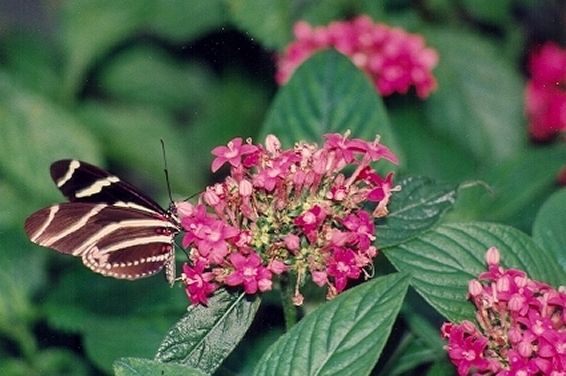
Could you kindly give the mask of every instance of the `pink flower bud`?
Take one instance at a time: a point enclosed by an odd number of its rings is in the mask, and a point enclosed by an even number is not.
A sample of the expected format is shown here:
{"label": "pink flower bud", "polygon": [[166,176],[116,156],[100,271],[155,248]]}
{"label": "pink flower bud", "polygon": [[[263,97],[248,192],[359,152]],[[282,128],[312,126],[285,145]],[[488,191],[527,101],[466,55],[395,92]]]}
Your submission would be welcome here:
{"label": "pink flower bud", "polygon": [[517,348],[518,352],[521,356],[525,358],[529,358],[532,354],[533,350],[533,348],[532,344],[526,341],[521,341],[520,343],[519,341]]}
{"label": "pink flower bud", "polygon": [[258,282],[258,287],[261,292],[267,291],[272,289],[272,280],[268,279],[260,279]]}
{"label": "pink flower bud", "polygon": [[287,249],[293,252],[298,250],[300,245],[300,239],[297,235],[293,234],[289,234],[284,237],[284,242]]}
{"label": "pink flower bud", "polygon": [[247,197],[251,196],[251,195],[253,191],[253,186],[251,182],[249,180],[243,179],[239,184],[239,192],[241,196]]}
{"label": "pink flower bud", "polygon": [[265,142],[266,149],[269,153],[274,154],[280,153],[279,152],[281,148],[281,144],[277,137],[275,135],[269,134],[271,135],[267,135]]}
{"label": "pink flower bud", "polygon": [[469,294],[473,297],[476,297],[483,293],[483,287],[479,281],[474,279],[468,282],[468,290]]}
{"label": "pink flower bud", "polygon": [[209,205],[214,207],[215,206],[220,202],[220,199],[216,193],[213,189],[207,188],[203,195],[203,198],[205,202]]}
{"label": "pink flower bud", "polygon": [[298,293],[297,293],[292,297],[292,301],[295,306],[300,306],[302,305],[304,301],[304,297],[302,294]]}
{"label": "pink flower bud", "polygon": [[323,271],[314,271],[310,274],[312,274],[312,281],[320,287],[324,286],[327,282],[327,273]]}
{"label": "pink flower bud", "polygon": [[509,276],[503,276],[497,280],[496,283],[496,287],[498,292],[508,292],[510,289],[510,281],[508,277]]}
{"label": "pink flower bud", "polygon": [[492,265],[496,266],[499,265],[500,259],[500,254],[497,248],[495,247],[491,247],[487,250],[486,254],[485,259],[488,265]]}
{"label": "pink flower bud", "polygon": [[182,202],[178,202],[174,203],[176,211],[179,218],[181,220],[185,217],[191,216],[194,212],[194,207],[191,203],[183,201]]}
{"label": "pink flower bud", "polygon": [[275,259],[271,261],[268,267],[269,270],[278,275],[283,273],[284,272],[288,270],[287,266],[284,262]]}
{"label": "pink flower bud", "polygon": [[521,310],[525,305],[525,298],[522,296],[518,294],[514,294],[510,299],[508,303],[508,306],[509,310],[517,312]]}

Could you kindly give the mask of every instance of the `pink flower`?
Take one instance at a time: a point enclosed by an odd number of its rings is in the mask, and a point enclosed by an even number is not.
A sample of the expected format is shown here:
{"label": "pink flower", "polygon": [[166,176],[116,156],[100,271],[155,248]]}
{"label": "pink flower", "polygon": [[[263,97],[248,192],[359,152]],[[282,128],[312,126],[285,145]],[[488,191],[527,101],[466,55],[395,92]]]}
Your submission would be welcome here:
{"label": "pink flower", "polygon": [[356,279],[360,277],[361,270],[356,262],[356,255],[352,250],[336,247],[330,259],[327,264],[327,275],[333,277],[335,288],[339,292],[345,289],[348,279]]}
{"label": "pink flower", "polygon": [[323,221],[326,217],[326,212],[320,205],[316,205],[311,208],[299,216],[294,220],[295,225],[301,228],[303,232],[311,243],[315,241],[316,239],[315,233]]}
{"label": "pink flower", "polygon": [[187,232],[183,240],[183,246],[186,247],[194,242],[201,256],[207,258],[210,262],[217,263],[221,263],[223,259],[228,253],[228,245],[227,240],[235,237],[239,234],[239,230],[237,228],[227,225],[222,221],[214,219],[201,224],[198,228],[190,232]]}
{"label": "pink flower", "polygon": [[561,132],[566,132],[566,50],[549,41],[529,57],[529,70],[531,74],[531,79],[527,84],[525,92],[525,103],[527,116],[529,120],[529,132],[534,141],[548,141]]}
{"label": "pink flower", "polygon": [[392,28],[380,23],[375,23],[367,16],[360,16],[352,20],[340,22],[334,22],[325,27],[311,27],[308,23],[301,21],[296,23],[294,29],[296,40],[287,46],[283,54],[278,57],[278,69],[276,75],[276,81],[280,84],[287,82],[295,69],[317,51],[327,48],[333,48],[350,58],[353,63],[371,77],[378,91],[384,96],[390,95],[396,92],[404,94],[414,85],[419,98],[425,98],[436,89],[437,83],[431,72],[438,62],[438,55],[435,50],[426,47],[424,40],[420,35],[410,34],[399,28]]}
{"label": "pink flower", "polygon": [[215,172],[227,162],[234,167],[239,167],[241,163],[243,156],[253,153],[256,149],[254,145],[246,144],[242,145],[242,138],[235,138],[226,145],[228,146],[218,146],[212,150],[212,154],[216,156],[212,163],[212,172]]}
{"label": "pink flower", "polygon": [[[479,278],[469,283],[469,297],[475,305],[478,328],[468,320],[459,324],[445,323],[442,328],[442,336],[448,340],[447,350],[452,363],[457,367],[459,375],[467,375],[472,369],[479,374],[516,375],[541,375],[560,374],[566,370],[566,323],[563,313],[566,308],[566,293],[554,289],[544,283],[529,279],[524,272],[512,269],[504,269],[499,265],[500,255],[498,250],[493,247],[487,251],[486,258],[489,271],[480,274]],[[481,340],[482,346],[475,342]],[[483,360],[478,363],[471,360]]]}
{"label": "pink flower", "polygon": [[246,257],[238,253],[231,254],[228,258],[230,262],[234,267],[234,271],[223,280],[227,285],[232,286],[243,285],[245,293],[252,294],[258,291],[266,291],[271,289],[272,285],[272,274],[268,269],[262,266],[261,258],[254,251]]}
{"label": "pink flower", "polygon": [[[327,288],[327,298],[332,298],[345,288],[348,280],[371,275],[363,269],[371,269],[377,250],[372,244],[375,238],[374,216],[365,210],[370,196],[381,195],[379,205],[386,206],[392,188],[386,187],[377,175],[372,163],[383,159],[396,160],[395,156],[376,139],[372,142],[350,138],[348,131],[344,135],[332,134],[325,136],[326,141],[323,148],[308,142],[297,142],[291,149],[284,149],[276,136],[268,136],[264,145],[252,145],[250,140],[244,145],[241,139],[234,139],[227,146],[216,148],[214,153],[217,157],[213,163],[214,171],[225,163],[230,163],[229,175],[221,181],[206,188],[194,206],[180,203],[178,211],[184,234],[182,242],[193,269],[186,269],[192,285],[200,286],[197,282],[214,282],[219,285],[240,286],[249,294],[272,289],[272,277],[287,273],[296,275],[293,302],[298,305],[304,300],[300,290],[309,274],[315,283]],[[190,290],[191,302],[203,302],[207,291]],[[391,176],[385,180],[391,184]]]}
{"label": "pink flower", "polygon": [[185,290],[190,300],[193,304],[207,304],[208,296],[216,289],[216,285],[210,282],[214,279],[213,273],[209,272],[204,272],[205,266],[205,261],[200,260],[192,267],[185,263],[183,266],[183,271],[182,280],[185,285]]}

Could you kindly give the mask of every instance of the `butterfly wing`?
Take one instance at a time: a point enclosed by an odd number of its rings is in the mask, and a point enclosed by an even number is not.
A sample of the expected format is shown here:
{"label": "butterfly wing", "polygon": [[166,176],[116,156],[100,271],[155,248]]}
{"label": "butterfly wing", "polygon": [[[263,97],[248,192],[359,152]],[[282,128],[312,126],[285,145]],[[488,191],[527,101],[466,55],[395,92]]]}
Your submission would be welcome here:
{"label": "butterfly wing", "polygon": [[102,203],[113,204],[119,202],[127,203],[131,206],[138,205],[138,209],[146,208],[156,212],[165,213],[165,210],[158,204],[131,184],[104,170],[88,163],[77,160],[59,160],[52,164],[50,170],[53,181],[69,201],[74,202],[79,202]]}
{"label": "butterfly wing", "polygon": [[33,213],[25,222],[25,231],[33,243],[82,258],[83,263],[92,270],[98,273],[116,278],[132,280],[152,275],[166,267],[166,274],[170,283],[175,279],[173,238],[179,229],[166,214],[148,209],[141,210],[126,204],[114,205],[103,203],[71,202],[51,206]]}

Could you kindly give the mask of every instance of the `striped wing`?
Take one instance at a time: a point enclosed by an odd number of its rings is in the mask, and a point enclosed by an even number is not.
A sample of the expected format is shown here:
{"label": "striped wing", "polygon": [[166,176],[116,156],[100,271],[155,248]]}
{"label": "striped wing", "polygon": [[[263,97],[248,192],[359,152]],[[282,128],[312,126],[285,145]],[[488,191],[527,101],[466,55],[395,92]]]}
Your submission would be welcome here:
{"label": "striped wing", "polygon": [[167,278],[171,284],[175,277],[175,272],[173,238],[179,230],[166,213],[147,209],[138,209],[136,204],[132,205],[120,203],[113,205],[102,203],[70,202],[44,208],[32,214],[25,222],[25,231],[32,242],[61,252],[82,258],[83,263],[95,272],[115,278],[132,280],[153,275],[165,267]]}
{"label": "striped wing", "polygon": [[150,209],[156,212],[165,213],[161,206],[149,197],[141,192],[133,185],[104,170],[85,162],[76,160],[59,160],[52,164],[50,170],[53,181],[69,201],[74,202],[104,203],[111,204],[121,202],[138,205],[140,207]]}

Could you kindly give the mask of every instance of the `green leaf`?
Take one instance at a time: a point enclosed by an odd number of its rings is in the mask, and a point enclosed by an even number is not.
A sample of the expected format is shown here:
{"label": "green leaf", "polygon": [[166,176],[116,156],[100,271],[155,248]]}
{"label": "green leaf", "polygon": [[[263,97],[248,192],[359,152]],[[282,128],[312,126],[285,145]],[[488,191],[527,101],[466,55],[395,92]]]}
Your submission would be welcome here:
{"label": "green leaf", "polygon": [[182,365],[162,363],[154,360],[138,358],[122,358],[115,361],[113,367],[115,376],[142,376],[151,375],[174,376],[200,376],[205,374],[198,370],[187,367]]}
{"label": "green leaf", "polygon": [[512,64],[503,59],[499,51],[485,40],[473,35],[453,30],[442,30],[427,34],[427,42],[437,48],[440,56],[439,66],[434,72],[438,79],[439,90],[425,102],[427,116],[430,123],[439,133],[450,137],[467,152],[461,152],[461,159],[469,158],[469,152],[479,160],[489,159],[489,163],[496,163],[519,154],[524,147],[523,114],[523,82]]}
{"label": "green leaf", "polygon": [[533,236],[534,240],[540,247],[551,251],[558,262],[566,272],[566,221],[563,216],[566,212],[566,187],[552,195],[541,207],[535,219],[533,230]]}
{"label": "green leaf", "polygon": [[556,264],[550,252],[538,247],[529,236],[511,227],[496,224],[476,222],[478,223],[445,224],[408,242],[383,251],[388,259],[398,270],[411,274],[413,278],[411,284],[423,298],[441,314],[451,321],[474,320],[474,306],[466,300],[468,282],[487,269],[483,260],[488,247],[496,246],[501,254],[502,266],[524,270],[531,278],[547,282],[556,286],[566,280],[566,275]]}
{"label": "green leaf", "polygon": [[293,20],[292,13],[293,2],[286,0],[274,0],[270,1],[256,0],[227,0],[230,13],[235,23],[243,30],[250,33],[257,38],[267,47],[273,49],[282,48],[287,42],[291,40],[291,35]]}
{"label": "green leaf", "polygon": [[188,313],[171,328],[159,347],[155,359],[162,362],[171,362],[183,364],[198,369],[207,374],[211,374],[231,352],[244,335],[252,321],[259,306],[260,300],[246,297],[243,293],[238,294],[230,293],[222,288],[210,298],[207,306],[197,305],[189,306]]}
{"label": "green leaf", "polygon": [[148,21],[148,27],[155,33],[161,36],[178,43],[196,38],[220,26],[227,21],[228,15],[224,0],[191,1],[183,0],[154,0],[154,9]]}
{"label": "green leaf", "polygon": [[[530,230],[538,207],[556,188],[556,175],[566,160],[566,147],[560,146],[528,150],[516,158],[494,165],[481,177],[490,187],[490,193],[485,188],[462,191],[455,209],[452,214],[457,218],[479,218],[499,222],[507,222],[524,230]],[[517,189],[519,184],[521,189]]]}
{"label": "green leaf", "polygon": [[478,162],[469,153],[463,158],[461,150],[453,140],[431,128],[426,119],[424,113],[423,103],[416,98],[404,98],[396,99],[395,106],[388,106],[388,112],[396,138],[401,147],[404,158],[402,162],[404,171],[412,175],[422,175],[439,181],[456,183],[475,177],[477,173]]}
{"label": "green leaf", "polygon": [[210,86],[212,78],[202,65],[194,64],[186,64],[182,65],[161,49],[145,46],[129,49],[116,56],[107,64],[103,68],[100,74],[101,88],[111,96],[131,102],[136,102],[156,106],[161,106],[167,109],[178,111],[186,110],[189,106],[193,106],[203,101],[203,91]]}
{"label": "green leaf", "polygon": [[101,155],[97,144],[87,129],[71,114],[63,108],[36,95],[15,84],[8,75],[0,71],[0,119],[2,119],[2,131],[0,135],[0,173],[5,180],[10,182],[12,186],[17,187],[20,194],[29,198],[31,203],[44,202],[60,197],[49,175],[49,165],[56,159],[73,157],[85,159],[95,163],[101,162]]}
{"label": "green leaf", "polygon": [[406,241],[429,229],[437,223],[445,212],[452,207],[455,201],[457,191],[453,186],[439,184],[425,177],[408,177],[398,182],[402,191],[394,192],[388,206],[389,214],[385,217],[377,221],[376,231],[377,237],[376,243],[380,250]]}
{"label": "green leaf", "polygon": [[405,274],[391,274],[362,284],[345,292],[332,301],[322,305],[303,319],[266,351],[255,370],[254,375],[360,375],[369,374],[376,362],[388,338],[406,293],[409,281]]}
{"label": "green leaf", "polygon": [[118,43],[134,34],[146,21],[153,12],[152,0],[123,0],[119,1],[107,0],[78,0],[63,3],[61,18],[62,20],[60,33],[66,56],[66,64],[63,85],[63,97],[71,100],[78,91],[87,71],[96,60],[100,58]]}
{"label": "green leaf", "polygon": [[392,133],[383,103],[366,75],[358,69],[344,55],[332,50],[328,50],[316,54],[299,67],[290,80],[279,92],[273,104],[261,131],[262,139],[268,134],[275,134],[285,146],[289,147],[299,140],[321,142],[321,136],[326,133],[342,133],[351,129],[352,136],[372,141],[378,133],[381,137],[381,142],[398,154],[399,149]]}

